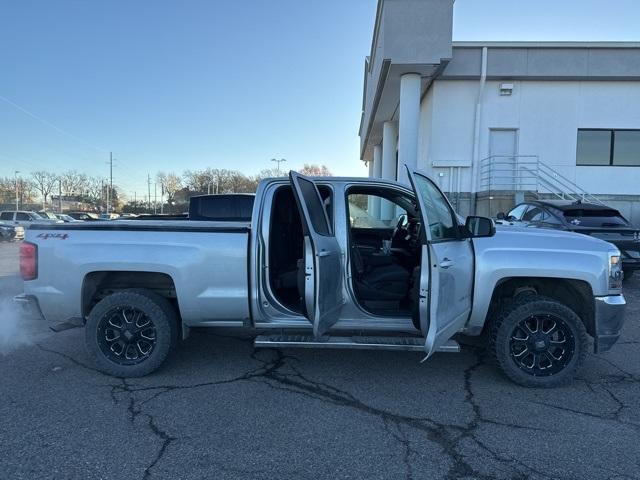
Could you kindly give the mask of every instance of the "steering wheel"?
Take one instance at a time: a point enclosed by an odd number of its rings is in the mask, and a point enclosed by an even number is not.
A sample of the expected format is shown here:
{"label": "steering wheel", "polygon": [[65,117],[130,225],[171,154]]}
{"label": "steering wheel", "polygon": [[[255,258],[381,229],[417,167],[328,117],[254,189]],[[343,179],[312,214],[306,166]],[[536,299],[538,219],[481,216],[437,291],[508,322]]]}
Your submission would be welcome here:
{"label": "steering wheel", "polygon": [[[408,233],[408,227],[409,223],[407,219],[402,215],[401,215],[398,220],[391,237],[392,246],[399,240],[403,240],[407,237]],[[406,220],[406,225],[404,224]]]}

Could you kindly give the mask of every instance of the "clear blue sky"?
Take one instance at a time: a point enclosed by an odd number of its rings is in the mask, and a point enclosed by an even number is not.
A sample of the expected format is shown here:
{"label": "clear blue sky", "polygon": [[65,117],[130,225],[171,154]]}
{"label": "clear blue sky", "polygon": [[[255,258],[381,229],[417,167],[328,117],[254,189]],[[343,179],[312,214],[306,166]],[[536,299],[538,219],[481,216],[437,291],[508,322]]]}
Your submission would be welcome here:
{"label": "clear blue sky", "polygon": [[[286,166],[297,167],[305,163],[324,163],[336,174],[366,174],[358,156],[363,60],[369,52],[376,0],[210,0],[16,1],[0,0],[0,94],[50,124],[46,125],[0,99],[0,175],[12,175],[15,168],[27,173],[36,169],[64,170],[71,169],[106,177],[109,149],[117,159],[113,180],[129,194],[145,190],[147,172],[215,167],[237,169],[249,174],[274,165],[268,160],[273,157],[289,159]],[[629,0],[530,0],[456,0],[453,38],[457,40],[640,40],[640,2]]]}

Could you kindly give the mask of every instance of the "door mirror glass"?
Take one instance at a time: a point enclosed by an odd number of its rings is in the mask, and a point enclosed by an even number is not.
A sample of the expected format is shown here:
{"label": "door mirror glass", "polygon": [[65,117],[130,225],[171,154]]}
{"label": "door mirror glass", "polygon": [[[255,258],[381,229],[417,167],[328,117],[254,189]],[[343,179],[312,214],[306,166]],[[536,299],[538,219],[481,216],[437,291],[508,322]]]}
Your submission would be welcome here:
{"label": "door mirror glass", "polygon": [[476,216],[470,216],[466,218],[465,226],[471,238],[491,237],[491,236],[495,235],[495,224],[492,219],[486,217]]}
{"label": "door mirror glass", "polygon": [[497,217],[498,220],[503,220],[507,217],[506,216],[504,212],[498,212],[496,217]]}

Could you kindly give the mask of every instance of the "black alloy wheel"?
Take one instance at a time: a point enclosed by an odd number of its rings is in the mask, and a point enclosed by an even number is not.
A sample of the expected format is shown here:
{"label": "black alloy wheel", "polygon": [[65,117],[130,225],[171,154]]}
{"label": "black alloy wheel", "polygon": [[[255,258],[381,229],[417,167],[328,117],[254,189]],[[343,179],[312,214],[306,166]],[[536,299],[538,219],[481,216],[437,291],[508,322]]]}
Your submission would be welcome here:
{"label": "black alloy wheel", "polygon": [[563,370],[571,360],[575,350],[575,339],[573,333],[564,320],[554,315],[546,314],[535,314],[519,322],[513,330],[510,341],[511,358],[520,369],[533,376],[552,376]]}
{"label": "black alloy wheel", "polygon": [[536,294],[528,294],[503,303],[495,313],[490,325],[490,349],[500,369],[513,381],[521,386],[549,388],[567,384],[573,380],[584,362],[589,346],[589,342],[585,325],[581,318],[562,301]]}
{"label": "black alloy wheel", "polygon": [[155,326],[151,318],[142,311],[131,307],[116,307],[103,316],[98,326],[97,333],[97,340],[101,350],[107,359],[119,365],[135,365],[142,362],[151,355],[156,345],[157,339]]}
{"label": "black alloy wheel", "polygon": [[177,341],[178,337],[179,321],[176,310],[167,299],[152,291],[141,289],[129,289],[109,294],[94,306],[88,316],[85,328],[85,341],[89,353],[93,358],[98,369],[107,374],[121,378],[140,377],[148,374],[160,367]]}

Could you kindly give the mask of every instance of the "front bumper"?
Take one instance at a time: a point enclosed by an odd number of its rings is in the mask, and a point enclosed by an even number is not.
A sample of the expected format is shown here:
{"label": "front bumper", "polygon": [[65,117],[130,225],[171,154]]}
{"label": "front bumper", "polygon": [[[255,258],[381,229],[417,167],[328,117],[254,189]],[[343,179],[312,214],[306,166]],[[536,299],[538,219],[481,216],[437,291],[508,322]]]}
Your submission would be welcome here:
{"label": "front bumper", "polygon": [[623,270],[633,271],[638,270],[640,269],[640,259],[638,258],[631,258],[623,256],[622,259],[622,266]]}
{"label": "front bumper", "polygon": [[599,353],[608,351],[617,341],[620,335],[620,331],[624,322],[624,314],[626,306],[626,302],[623,295],[612,295],[610,296],[595,297],[595,324],[594,347],[594,352]]}

